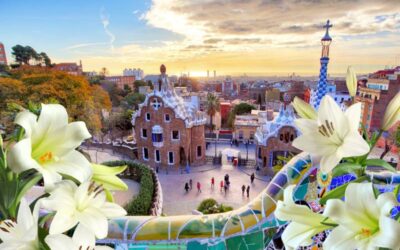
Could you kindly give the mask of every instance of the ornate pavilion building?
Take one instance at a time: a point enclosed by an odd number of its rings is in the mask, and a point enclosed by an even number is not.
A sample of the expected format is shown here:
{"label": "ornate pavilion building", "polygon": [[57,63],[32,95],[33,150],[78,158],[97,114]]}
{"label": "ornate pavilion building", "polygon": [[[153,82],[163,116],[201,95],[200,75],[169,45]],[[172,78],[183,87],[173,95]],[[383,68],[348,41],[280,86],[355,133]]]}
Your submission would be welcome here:
{"label": "ornate pavilion building", "polygon": [[200,165],[205,163],[205,144],[204,129],[206,121],[206,115],[195,107],[184,101],[182,97],[178,96],[175,92],[173,85],[169,82],[165,66],[161,65],[160,69],[161,73],[158,80],[154,85],[154,90],[146,95],[145,101],[141,104],[137,112],[133,114],[132,119],[137,141],[138,153],[138,160],[152,167],[166,167],[168,166],[177,168],[181,166]]}
{"label": "ornate pavilion building", "polygon": [[261,174],[272,175],[273,173],[272,167],[276,165],[279,161],[278,156],[288,157],[291,154],[296,155],[301,151],[292,146],[292,142],[300,133],[294,122],[296,118],[294,112],[293,107],[289,104],[291,99],[289,95],[285,93],[284,97],[285,103],[282,103],[278,114],[272,121],[265,120],[258,128],[255,135],[256,147],[256,164],[259,169]]}

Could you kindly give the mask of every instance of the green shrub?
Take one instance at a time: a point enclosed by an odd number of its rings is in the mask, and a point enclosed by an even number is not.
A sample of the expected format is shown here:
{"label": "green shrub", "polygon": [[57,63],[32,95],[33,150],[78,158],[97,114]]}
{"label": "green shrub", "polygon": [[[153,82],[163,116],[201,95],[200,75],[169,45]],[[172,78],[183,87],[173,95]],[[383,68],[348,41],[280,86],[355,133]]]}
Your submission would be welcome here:
{"label": "green shrub", "polygon": [[203,213],[204,214],[209,214],[220,213],[229,211],[233,210],[233,208],[229,206],[226,206],[222,204],[218,204],[218,203],[215,199],[209,198],[204,200],[203,200],[198,207],[197,210]]}
{"label": "green shrub", "polygon": [[108,166],[118,166],[127,165],[128,167],[134,174],[131,178],[136,181],[140,182],[140,190],[138,195],[127,203],[124,208],[126,209],[128,215],[149,215],[149,211],[152,204],[152,200],[154,192],[154,182],[153,178],[152,173],[148,166],[134,161],[127,161],[122,160],[118,161],[112,161],[101,163]]}

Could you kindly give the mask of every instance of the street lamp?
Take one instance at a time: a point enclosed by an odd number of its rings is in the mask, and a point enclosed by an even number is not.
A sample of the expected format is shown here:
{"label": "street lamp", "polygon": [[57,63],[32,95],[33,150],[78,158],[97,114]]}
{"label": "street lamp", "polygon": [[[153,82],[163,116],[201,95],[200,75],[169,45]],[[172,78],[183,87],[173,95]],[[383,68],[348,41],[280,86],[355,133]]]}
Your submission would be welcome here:
{"label": "street lamp", "polygon": [[217,142],[219,134],[219,130],[217,128],[216,130],[215,145],[215,159],[217,156]]}
{"label": "street lamp", "polygon": [[249,140],[247,140],[246,143],[246,163],[247,165],[248,157],[248,150]]}

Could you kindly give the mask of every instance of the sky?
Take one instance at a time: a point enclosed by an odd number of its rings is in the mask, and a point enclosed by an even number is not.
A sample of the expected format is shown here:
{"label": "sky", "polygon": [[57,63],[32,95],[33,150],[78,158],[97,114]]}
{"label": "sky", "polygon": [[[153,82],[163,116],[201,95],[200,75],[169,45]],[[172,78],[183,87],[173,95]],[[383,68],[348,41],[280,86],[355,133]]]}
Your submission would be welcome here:
{"label": "sky", "polygon": [[98,71],[105,66],[113,76],[120,74],[124,68],[143,68],[146,74],[158,74],[161,63],[166,65],[168,74],[190,73],[195,76],[205,75],[207,70],[216,70],[218,75],[287,75],[293,73],[301,75],[318,75],[321,50],[320,40],[325,31],[322,27],[328,18],[333,25],[330,34],[333,40],[331,45],[329,71],[330,75],[343,75],[350,64],[358,73],[366,73],[395,65],[400,65],[400,0],[389,0],[385,1],[371,0],[192,0],[87,0],[83,1],[71,0],[0,0],[0,41],[5,45],[9,61],[12,61],[11,47],[17,44],[29,45],[39,52],[45,51],[54,62],[78,62],[82,60],[84,71]]}

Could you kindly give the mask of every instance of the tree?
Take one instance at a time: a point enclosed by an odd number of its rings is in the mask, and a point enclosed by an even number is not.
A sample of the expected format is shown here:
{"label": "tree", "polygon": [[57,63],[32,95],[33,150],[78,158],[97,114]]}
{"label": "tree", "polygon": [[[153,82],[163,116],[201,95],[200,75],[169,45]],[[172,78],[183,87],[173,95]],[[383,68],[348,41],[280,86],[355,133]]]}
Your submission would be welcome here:
{"label": "tree", "polygon": [[125,96],[121,102],[121,106],[126,109],[138,109],[139,104],[143,103],[146,97],[145,95],[138,93],[131,93],[126,96]]}
{"label": "tree", "polygon": [[228,126],[231,128],[233,128],[234,122],[236,115],[239,115],[251,113],[251,109],[252,110],[257,108],[247,103],[242,102],[234,107],[232,111],[230,113],[228,119]]}
{"label": "tree", "polygon": [[107,93],[98,86],[91,86],[84,77],[70,75],[64,72],[58,71],[54,71],[48,68],[23,66],[19,68],[11,71],[11,76],[7,78],[0,76],[0,105],[1,119],[3,120],[3,112],[10,112],[6,103],[15,103],[27,108],[30,101],[35,104],[46,103],[58,103],[66,107],[72,120],[78,120],[85,121],[90,131],[93,133],[99,132],[101,127],[101,114],[103,109],[107,110],[111,110],[111,103]]}
{"label": "tree", "polygon": [[39,54],[42,62],[43,62],[45,66],[50,67],[52,66],[51,61],[51,60],[45,52],[42,52]]}
{"label": "tree", "polygon": [[35,62],[35,65],[40,65],[44,64],[45,66],[50,67],[52,66],[51,61],[51,60],[45,52],[37,53],[33,48],[29,46],[15,45],[12,49],[12,54],[14,57],[16,62],[20,65],[24,64],[25,65],[29,65],[32,60]]}
{"label": "tree", "polygon": [[210,133],[213,127],[213,120],[212,122],[213,117],[220,109],[220,105],[219,100],[217,96],[209,92],[207,95],[206,103],[205,104],[206,112],[210,117]]}
{"label": "tree", "polygon": [[135,80],[134,85],[134,90],[135,92],[139,92],[139,88],[142,86],[150,86],[149,83],[150,82],[146,82],[142,80]]}

